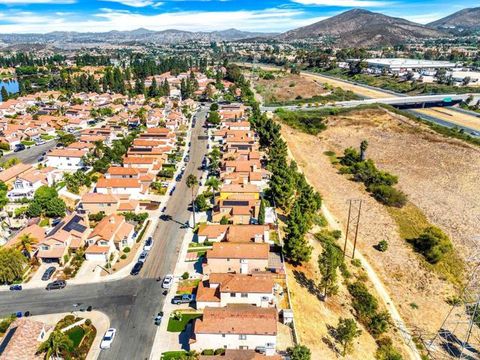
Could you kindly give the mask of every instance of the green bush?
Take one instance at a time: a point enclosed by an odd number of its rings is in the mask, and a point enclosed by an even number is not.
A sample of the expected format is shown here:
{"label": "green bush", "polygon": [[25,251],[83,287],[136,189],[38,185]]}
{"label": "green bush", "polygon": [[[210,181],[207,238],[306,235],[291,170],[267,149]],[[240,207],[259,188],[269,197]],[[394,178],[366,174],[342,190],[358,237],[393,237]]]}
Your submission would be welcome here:
{"label": "green bush", "polygon": [[223,355],[225,353],[225,349],[223,348],[219,348],[215,350],[214,355]]}
{"label": "green bush", "polygon": [[0,150],[9,151],[10,149],[10,145],[7,143],[0,142]]}
{"label": "green bush", "polygon": [[417,238],[412,240],[411,241],[416,251],[417,251],[424,255],[424,256],[428,262],[434,264],[440,261],[444,256],[447,253],[453,249],[453,247],[449,238],[441,229],[432,226],[425,229],[421,235]]}
{"label": "green bush", "polygon": [[132,250],[128,247],[125,247],[123,250],[124,253],[128,253]]}
{"label": "green bush", "polygon": [[206,349],[202,351],[202,355],[209,356],[213,356],[214,354],[214,350],[212,349]]}
{"label": "green bush", "polygon": [[88,326],[90,326],[92,324],[92,320],[90,319],[86,319],[85,321],[85,325]]}
{"label": "green bush", "polygon": [[374,316],[378,308],[378,302],[376,298],[368,291],[368,289],[364,283],[358,281],[347,286],[348,290],[352,296],[353,300],[352,305],[358,315],[362,319],[368,319]]}
{"label": "green bush", "polygon": [[184,272],[182,275],[182,279],[185,280],[187,280],[189,277],[189,273],[188,272]]}
{"label": "green bush", "polygon": [[398,208],[402,207],[406,204],[407,200],[407,196],[401,191],[396,189],[391,186],[385,185],[376,185],[369,188],[372,193],[374,198],[381,203],[388,206],[394,207],[398,207]]}
{"label": "green bush", "polygon": [[378,346],[377,350],[375,354],[375,359],[378,360],[403,360],[403,358],[399,351],[393,347],[393,343],[391,339],[388,337],[383,337],[378,340],[377,341],[377,346]]}
{"label": "green bush", "polygon": [[126,260],[127,256],[126,254],[122,254],[120,257],[120,259],[124,260],[125,258]]}
{"label": "green bush", "polygon": [[383,240],[379,242],[375,247],[378,251],[383,252],[385,252],[388,248],[388,242],[385,240]]}

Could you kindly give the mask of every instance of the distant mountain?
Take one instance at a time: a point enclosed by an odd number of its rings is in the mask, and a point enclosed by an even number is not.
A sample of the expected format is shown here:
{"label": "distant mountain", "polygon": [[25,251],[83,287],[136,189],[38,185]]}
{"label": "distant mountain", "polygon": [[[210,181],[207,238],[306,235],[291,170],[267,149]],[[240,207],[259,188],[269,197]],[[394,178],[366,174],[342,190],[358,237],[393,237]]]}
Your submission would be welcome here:
{"label": "distant mountain", "polygon": [[480,6],[475,8],[467,8],[454,13],[450,15],[435,21],[428,24],[428,26],[440,29],[455,29],[460,31],[463,30],[480,30]]}
{"label": "distant mountain", "polygon": [[270,37],[278,34],[268,33],[248,32],[235,29],[229,29],[220,31],[206,32],[193,32],[171,29],[160,31],[155,31],[142,28],[130,31],[112,31],[100,33],[90,32],[86,33],[74,32],[54,32],[43,34],[0,34],[0,42],[5,46],[17,44],[52,44],[57,46],[61,46],[66,44],[111,43],[119,44],[123,43],[132,42],[174,43],[185,41],[231,41],[261,37]]}
{"label": "distant mountain", "polygon": [[368,47],[396,45],[408,41],[420,39],[445,37],[444,33],[436,29],[431,28],[399,18],[390,17],[382,14],[360,9],[354,9],[307,26],[292,30],[278,36],[280,40],[324,39],[330,39],[337,45],[343,47]]}

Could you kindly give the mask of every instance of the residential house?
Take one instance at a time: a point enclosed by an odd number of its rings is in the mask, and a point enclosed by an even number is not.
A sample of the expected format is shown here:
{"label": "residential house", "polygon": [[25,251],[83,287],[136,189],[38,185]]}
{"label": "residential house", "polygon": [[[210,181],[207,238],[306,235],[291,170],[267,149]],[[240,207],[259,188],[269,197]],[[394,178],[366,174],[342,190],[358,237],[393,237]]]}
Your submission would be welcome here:
{"label": "residential house", "polygon": [[197,236],[199,243],[204,243],[205,241],[212,242],[228,241],[231,242],[254,242],[259,243],[263,242],[270,243],[270,239],[269,235],[270,231],[269,227],[265,225],[234,225],[206,224],[200,224],[198,229]]}
{"label": "residential house", "polygon": [[212,349],[216,348],[235,349],[247,350],[248,349],[264,348],[275,349],[276,345],[277,327],[277,312],[275,308],[264,308],[251,305],[241,304],[231,304],[221,308],[213,307],[206,307],[203,314],[202,318],[195,320],[192,339],[190,341],[190,348],[194,350]]}
{"label": "residential house", "polygon": [[89,214],[96,214],[102,212],[108,215],[123,212],[131,212],[138,213],[140,209],[139,201],[127,198],[123,199],[115,195],[110,194],[92,193],[87,193],[82,196],[78,209],[86,212]]}
{"label": "residential house", "polygon": [[280,355],[274,354],[274,349],[273,349],[273,354],[263,354],[253,350],[226,349],[223,354],[215,355],[200,355],[198,360],[283,360],[283,357]]}
{"label": "residential house", "polygon": [[47,236],[43,241],[39,242],[37,246],[38,250],[36,256],[41,262],[50,263],[55,262],[63,265],[66,256],[70,252],[74,252],[84,247],[86,239],[90,231],[88,217],[74,212],[71,214],[66,216]]}
{"label": "residential house", "polygon": [[221,242],[214,243],[212,249],[207,251],[206,256],[207,263],[204,264],[203,274],[236,272],[237,273],[246,274],[265,271],[268,267],[269,253],[269,244],[265,243],[244,243]]}
{"label": "residential house", "polygon": [[109,261],[110,255],[122,250],[126,247],[131,247],[134,243],[133,236],[134,230],[134,226],[126,222],[124,216],[112,214],[103,218],[97,225],[87,239],[88,246],[85,252],[86,260]]}
{"label": "residential house", "polygon": [[7,195],[10,201],[20,200],[25,198],[28,199],[33,199],[36,190],[40,187],[44,185],[50,186],[54,184],[54,182],[60,180],[60,174],[54,172],[56,169],[49,167],[38,169],[33,169],[18,176],[13,183],[13,189],[8,192]]}
{"label": "residential house", "polygon": [[16,359],[21,360],[41,360],[45,358],[44,354],[37,354],[37,350],[41,343],[45,342],[49,337],[53,327],[49,326],[42,322],[33,320],[29,318],[18,318],[12,322],[8,328],[3,339],[0,343],[0,360],[12,360]]}
{"label": "residential house", "polygon": [[106,194],[115,195],[122,199],[138,199],[142,198],[146,190],[141,183],[139,179],[129,178],[109,178],[101,177],[97,182],[94,192],[101,194]]}
{"label": "residential house", "polygon": [[75,149],[63,148],[65,149],[54,149],[47,153],[47,166],[55,168],[64,171],[75,172],[81,169],[85,166],[82,158],[87,154],[87,150]]}
{"label": "residential house", "polygon": [[201,282],[198,286],[196,296],[196,305],[197,309],[202,309],[206,307],[223,307],[229,304],[250,304],[261,307],[269,307],[275,305],[274,288],[274,282],[272,274],[268,273],[245,274],[223,273],[211,273],[208,280]]}

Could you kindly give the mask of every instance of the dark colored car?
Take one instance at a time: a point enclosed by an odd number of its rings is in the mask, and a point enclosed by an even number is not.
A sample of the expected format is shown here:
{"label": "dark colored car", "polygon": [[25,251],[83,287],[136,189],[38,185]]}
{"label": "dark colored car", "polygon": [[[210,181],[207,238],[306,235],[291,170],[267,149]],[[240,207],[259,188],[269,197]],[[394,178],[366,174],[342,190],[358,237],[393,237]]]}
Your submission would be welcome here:
{"label": "dark colored car", "polygon": [[15,144],[14,152],[18,152],[26,149],[25,145],[23,144],[17,144],[16,146]]}
{"label": "dark colored car", "polygon": [[18,285],[19,284],[15,285],[11,285],[9,289],[11,291],[21,291],[22,289],[22,285]]}
{"label": "dark colored car", "polygon": [[135,275],[134,276],[139,274],[143,266],[143,262],[137,262],[133,267],[131,271],[131,275]]}
{"label": "dark colored car", "polygon": [[62,289],[66,287],[66,282],[63,280],[57,280],[52,282],[47,285],[46,290],[53,290]]}
{"label": "dark colored car", "polygon": [[195,301],[195,295],[193,294],[185,294],[183,295],[177,295],[172,298],[172,304],[178,305],[179,304],[187,304],[192,302]]}
{"label": "dark colored car", "polygon": [[169,194],[169,195],[173,195],[174,192],[176,188],[175,185],[171,190]]}
{"label": "dark colored car", "polygon": [[154,319],[154,324],[158,326],[161,324],[162,319],[164,315],[164,313],[163,312],[159,312]]}
{"label": "dark colored car", "polygon": [[52,266],[52,267],[47,268],[47,269],[42,276],[42,280],[44,281],[48,281],[56,270],[56,268]]}

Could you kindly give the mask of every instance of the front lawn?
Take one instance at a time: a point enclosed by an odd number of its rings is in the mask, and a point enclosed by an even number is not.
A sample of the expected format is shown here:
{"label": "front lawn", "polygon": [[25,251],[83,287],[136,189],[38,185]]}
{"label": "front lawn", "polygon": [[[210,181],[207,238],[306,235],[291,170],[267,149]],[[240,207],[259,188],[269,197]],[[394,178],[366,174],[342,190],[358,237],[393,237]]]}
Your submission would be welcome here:
{"label": "front lawn", "polygon": [[73,348],[77,348],[79,346],[83,339],[85,335],[85,331],[81,326],[77,326],[67,331],[66,334],[72,341],[73,343]]}
{"label": "front lawn", "polygon": [[34,141],[23,140],[22,142],[21,140],[21,144],[25,145],[26,146],[32,146],[36,144]]}
{"label": "front lawn", "polygon": [[180,332],[184,331],[188,323],[192,320],[198,318],[202,316],[202,314],[196,313],[180,313],[181,315],[180,319],[176,319],[172,317],[170,318],[168,323],[167,330],[169,332]]}
{"label": "front lawn", "polygon": [[162,353],[161,360],[176,360],[181,359],[182,356],[186,354],[186,352],[184,351],[168,351],[170,352],[166,352]]}

